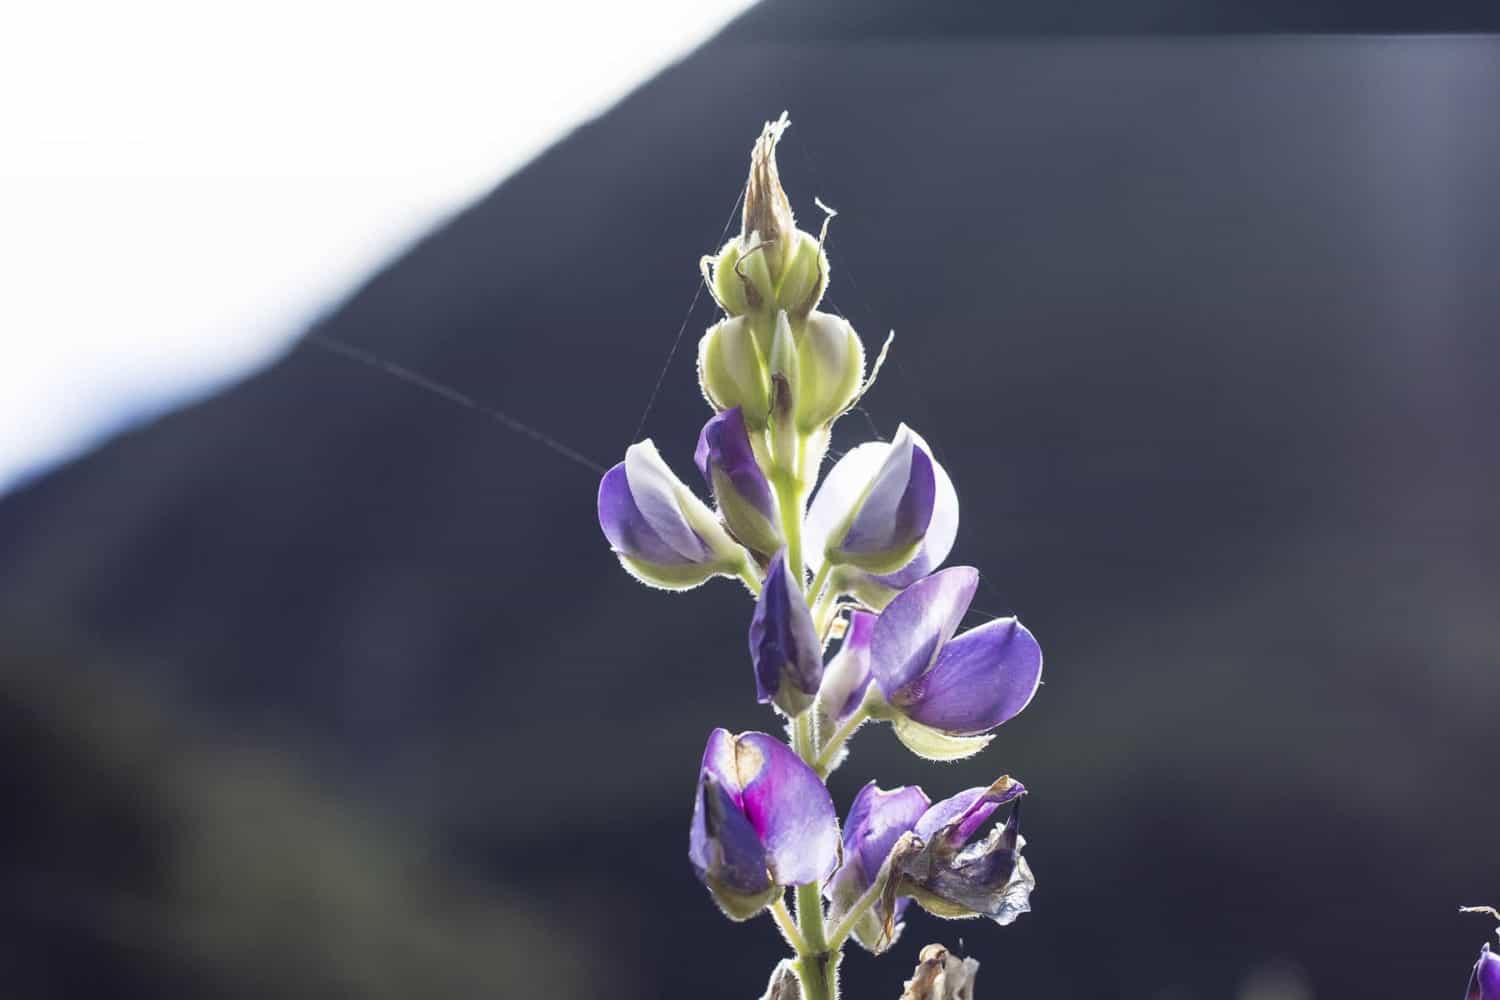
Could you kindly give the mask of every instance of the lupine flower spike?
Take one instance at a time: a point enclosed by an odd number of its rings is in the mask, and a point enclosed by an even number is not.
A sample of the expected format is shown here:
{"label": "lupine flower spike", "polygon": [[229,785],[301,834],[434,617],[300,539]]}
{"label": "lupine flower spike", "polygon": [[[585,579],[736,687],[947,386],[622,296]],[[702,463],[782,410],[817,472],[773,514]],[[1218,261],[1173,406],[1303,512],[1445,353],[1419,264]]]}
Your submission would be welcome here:
{"label": "lupine flower spike", "polygon": [[[933,802],[921,788],[865,785],[850,805],[842,831],[824,777],[846,760],[851,736],[869,719],[889,721],[904,744],[928,759],[954,759],[980,751],[995,728],[1026,708],[1040,684],[1041,651],[1032,633],[1011,617],[959,632],[979,581],[976,569],[941,568],[955,544],[959,504],[953,482],[925,440],[903,424],[892,441],[861,444],[842,457],[814,493],[834,422],[870,389],[861,340],[846,320],[818,310],[830,273],[823,239],[798,228],[775,161],[776,144],[789,123],[784,115],[766,126],[752,153],[741,233],[703,261],[704,278],[725,315],[699,343],[699,386],[714,412],[698,436],[694,458],[715,503],[712,509],[675,476],[649,440],[632,445],[599,485],[599,526],[625,570],[645,582],[666,589],[689,589],[715,576],[740,577],[756,596],[747,636],[756,697],[787,723],[790,745],[766,733],[712,730],[700,765],[689,833],[688,860],[720,909],[735,921],[770,913],[794,954],[775,969],[765,995],[776,1000],[835,1000],[841,948],[851,939],[877,955],[896,941],[912,904],[943,917],[987,916],[1002,926],[1028,910],[1034,879],[1021,853],[1018,806],[1025,789],[1009,777]],[[971,962],[955,968],[972,984]],[[827,645],[843,640],[825,664]]]}

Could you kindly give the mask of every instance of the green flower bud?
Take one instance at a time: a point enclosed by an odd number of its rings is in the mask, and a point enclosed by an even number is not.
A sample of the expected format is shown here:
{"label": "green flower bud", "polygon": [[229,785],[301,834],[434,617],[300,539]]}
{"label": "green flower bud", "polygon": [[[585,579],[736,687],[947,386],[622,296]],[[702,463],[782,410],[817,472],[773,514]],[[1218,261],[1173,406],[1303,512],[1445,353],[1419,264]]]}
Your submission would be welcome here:
{"label": "green flower bud", "polygon": [[768,318],[785,309],[795,321],[805,317],[819,303],[827,283],[828,265],[821,239],[797,228],[787,195],[781,185],[774,150],[789,122],[784,113],[778,121],[767,123],[752,152],[752,161],[745,195],[741,234],[726,243],[717,256],[703,259],[704,276],[720,305],[732,316],[752,314]]}
{"label": "green flower bud", "polygon": [[749,316],[734,316],[710,328],[699,343],[699,378],[704,393],[710,404],[720,411],[741,406],[747,426],[754,430],[765,430],[771,406],[771,383],[765,355],[758,343]]}
{"label": "green flower bud", "polygon": [[825,426],[849,408],[858,396],[864,377],[864,351],[860,340],[850,324],[841,317],[815,311],[805,319],[799,346],[799,368],[795,394],[797,425],[805,434]]}

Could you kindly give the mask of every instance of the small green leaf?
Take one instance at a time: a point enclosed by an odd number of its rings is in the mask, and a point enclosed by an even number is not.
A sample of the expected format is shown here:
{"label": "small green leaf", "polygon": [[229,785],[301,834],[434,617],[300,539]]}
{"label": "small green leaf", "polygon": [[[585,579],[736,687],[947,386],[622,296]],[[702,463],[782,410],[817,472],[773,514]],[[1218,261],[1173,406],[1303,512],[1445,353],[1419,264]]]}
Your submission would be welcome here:
{"label": "small green leaf", "polygon": [[970,737],[952,736],[899,715],[893,719],[893,728],[898,739],[912,752],[925,759],[935,761],[957,761],[973,756],[985,748],[994,737],[990,735]]}

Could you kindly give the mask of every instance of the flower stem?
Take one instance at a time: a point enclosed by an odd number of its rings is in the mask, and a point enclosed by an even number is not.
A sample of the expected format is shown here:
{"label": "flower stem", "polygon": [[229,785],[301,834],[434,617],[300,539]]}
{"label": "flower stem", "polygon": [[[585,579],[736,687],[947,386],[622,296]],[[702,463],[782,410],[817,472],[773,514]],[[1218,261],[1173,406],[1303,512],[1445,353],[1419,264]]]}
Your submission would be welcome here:
{"label": "flower stem", "polygon": [[885,888],[886,878],[878,878],[855,902],[851,908],[832,929],[827,935],[828,948],[835,951],[839,950],[852,933],[857,923],[875,902],[879,899]]}
{"label": "flower stem", "polygon": [[798,926],[806,947],[796,963],[797,972],[802,984],[804,1000],[837,1000],[836,969],[839,955],[829,949],[825,937],[821,892],[817,882],[796,887]]}
{"label": "flower stem", "polygon": [[807,953],[807,946],[797,926],[794,918],[787,906],[784,898],[779,898],[772,904],[771,912],[778,927],[788,943],[799,956]]}
{"label": "flower stem", "polygon": [[762,589],[762,582],[756,574],[748,561],[739,568],[739,577],[743,581],[754,596],[758,597]]}
{"label": "flower stem", "polygon": [[774,476],[774,483],[787,550],[787,563],[799,585],[799,589],[806,587],[806,571],[802,551],[802,513],[800,499],[800,485],[794,473],[787,472]]}
{"label": "flower stem", "polygon": [[820,777],[826,778],[830,766],[836,758],[839,749],[860,725],[871,716],[868,707],[862,704],[850,717],[831,734],[813,764],[814,769]]}

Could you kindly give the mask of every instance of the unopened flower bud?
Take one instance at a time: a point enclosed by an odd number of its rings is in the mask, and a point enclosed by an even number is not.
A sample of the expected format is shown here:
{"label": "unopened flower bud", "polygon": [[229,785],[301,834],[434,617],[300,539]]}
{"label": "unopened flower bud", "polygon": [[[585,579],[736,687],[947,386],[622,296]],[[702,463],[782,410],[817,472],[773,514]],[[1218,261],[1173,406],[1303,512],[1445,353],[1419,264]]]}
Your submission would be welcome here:
{"label": "unopened flower bud", "polygon": [[766,429],[771,405],[771,382],[765,354],[757,341],[750,319],[745,316],[733,316],[710,328],[699,343],[699,378],[705,396],[714,408],[721,411],[739,406],[749,429],[757,431]]}
{"label": "unopened flower bud", "polygon": [[601,529],[626,570],[646,584],[679,591],[692,588],[717,575],[734,575],[749,563],[748,553],[730,537],[711,510],[671,472],[649,439],[628,448],[625,461],[611,468],[601,480],[598,498],[598,513]]}
{"label": "unopened flower bud", "polygon": [[860,446],[839,462],[825,479],[810,507],[804,536],[809,560],[826,559],[835,565],[851,566],[870,574],[889,574],[901,569],[916,559],[931,524],[937,496],[937,481],[932,454],[920,437],[902,424],[890,445],[875,443]]}
{"label": "unopened flower bud", "polygon": [[802,432],[811,432],[828,424],[848,409],[857,398],[864,376],[864,352],[862,343],[850,324],[842,318],[813,310],[805,319],[799,346],[799,375],[796,404],[797,422]]}
{"label": "unopened flower bud", "polygon": [[765,558],[785,545],[776,498],[758,458],[741,409],[736,407],[712,417],[701,432],[695,455],[697,465],[714,494],[720,516],[729,530],[742,544]]}
{"label": "unopened flower bud", "polygon": [[705,277],[722,307],[733,317],[748,313],[766,315],[785,308],[798,321],[816,307],[827,284],[828,264],[819,238],[798,228],[777,168],[775,148],[789,123],[784,113],[777,121],[767,123],[754,147],[744,202],[742,232],[723,247],[715,258],[705,258]]}
{"label": "unopened flower bud", "polygon": [[782,742],[764,733],[750,732],[735,735],[719,728],[711,732],[701,766],[690,833],[689,859],[722,910],[734,920],[745,920],[762,911],[788,886],[821,882],[837,864],[839,833],[834,806],[826,788],[815,772]]}
{"label": "unopened flower bud", "polygon": [[790,718],[808,710],[816,698],[823,676],[822,648],[812,617],[782,549],[769,565],[762,591],[758,598],[749,631],[749,642],[759,702],[773,704]]}

